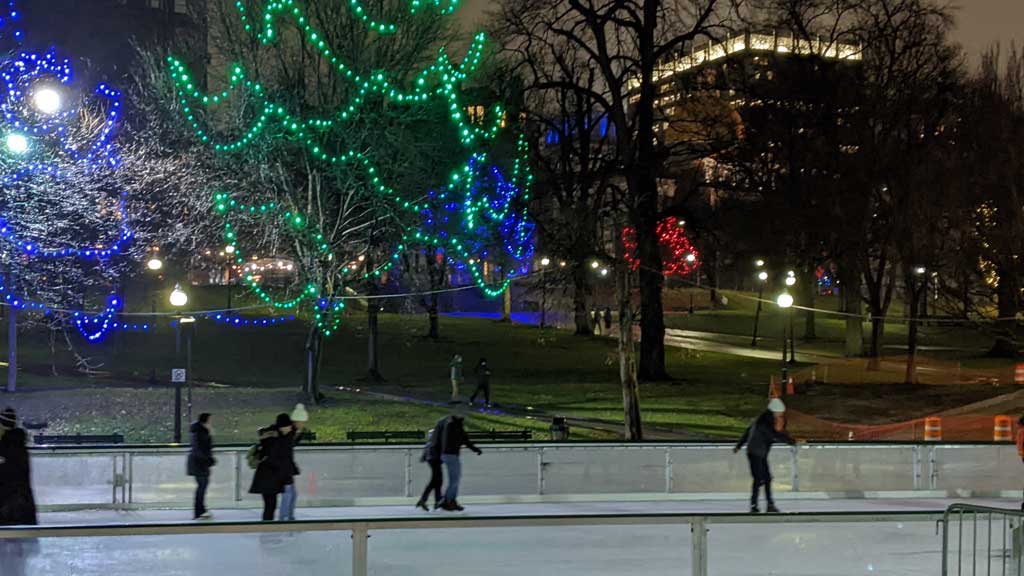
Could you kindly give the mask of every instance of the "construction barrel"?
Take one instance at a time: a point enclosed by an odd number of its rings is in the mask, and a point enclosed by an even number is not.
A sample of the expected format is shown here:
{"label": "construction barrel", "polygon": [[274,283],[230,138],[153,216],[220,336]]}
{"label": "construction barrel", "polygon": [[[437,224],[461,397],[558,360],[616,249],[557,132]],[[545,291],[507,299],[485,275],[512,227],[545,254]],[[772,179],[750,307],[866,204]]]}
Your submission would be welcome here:
{"label": "construction barrel", "polygon": [[942,441],[942,426],[940,417],[927,417],[924,422],[924,441],[929,442]]}
{"label": "construction barrel", "polygon": [[994,417],[994,434],[993,438],[995,442],[1013,442],[1013,432],[1012,419],[1008,416],[1002,415]]}

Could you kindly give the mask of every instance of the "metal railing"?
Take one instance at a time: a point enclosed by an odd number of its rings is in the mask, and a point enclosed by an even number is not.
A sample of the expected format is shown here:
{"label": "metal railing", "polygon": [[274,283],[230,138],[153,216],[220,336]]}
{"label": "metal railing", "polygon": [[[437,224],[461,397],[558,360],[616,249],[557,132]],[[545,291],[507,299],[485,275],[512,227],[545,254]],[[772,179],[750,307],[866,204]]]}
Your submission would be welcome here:
{"label": "metal railing", "polygon": [[[563,515],[530,515],[464,518],[459,517],[331,520],[315,520],[281,523],[247,522],[139,524],[131,525],[51,526],[24,528],[0,528],[0,541],[21,539],[168,536],[193,535],[235,535],[261,533],[344,532],[351,533],[351,576],[367,576],[369,572],[369,539],[371,532],[432,529],[479,529],[614,526],[665,526],[670,533],[672,527],[689,527],[691,534],[690,558],[691,576],[708,576],[709,534],[715,525],[768,525],[774,527],[785,525],[845,525],[861,523],[932,523],[943,520],[942,512],[903,512],[899,513],[814,513],[775,515],[719,514]],[[800,558],[798,554],[791,560],[804,563],[818,558]],[[535,542],[538,549],[543,548],[543,538]]]}
{"label": "metal railing", "polygon": [[[729,444],[508,444],[485,446],[483,456],[465,456],[462,494],[471,502],[524,502],[577,500],[736,498],[749,494],[749,471],[745,456],[733,454]],[[776,491],[783,498],[796,493],[806,497],[933,496],[937,493],[982,496],[1016,496],[1020,489],[1020,462],[1013,445],[813,444],[794,449],[778,448],[771,457]],[[45,510],[106,507],[172,507],[189,505],[194,485],[185,475],[185,447],[112,447],[108,448],[33,448],[33,484],[38,502]],[[428,468],[418,462],[420,446],[348,446],[299,446],[295,455],[302,474],[297,480],[301,506],[339,506],[404,502],[417,495],[430,476]],[[207,500],[217,508],[259,504],[246,496],[253,473],[245,463],[246,446],[219,448]]]}
{"label": "metal railing", "polygon": [[[942,529],[942,576],[970,574],[974,576],[978,574],[1008,576],[1021,576],[1024,572],[1023,554],[1024,546],[1024,511],[986,507],[966,504],[954,504],[948,508],[941,521]],[[956,526],[955,561],[951,557],[954,552],[950,541],[954,522]],[[968,541],[965,546],[965,530]],[[994,564],[997,572],[992,572]],[[982,541],[979,545],[979,534]]]}

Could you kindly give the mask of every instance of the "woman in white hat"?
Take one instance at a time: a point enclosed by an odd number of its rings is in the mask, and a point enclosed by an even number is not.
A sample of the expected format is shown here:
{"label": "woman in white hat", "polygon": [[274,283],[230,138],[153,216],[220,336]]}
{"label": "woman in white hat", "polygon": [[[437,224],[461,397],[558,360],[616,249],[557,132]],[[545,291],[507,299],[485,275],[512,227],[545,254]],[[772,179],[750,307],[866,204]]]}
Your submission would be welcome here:
{"label": "woman in white hat", "polygon": [[293,426],[292,431],[282,439],[288,443],[287,452],[292,468],[293,480],[284,486],[279,514],[279,521],[293,521],[297,498],[296,485],[293,478],[299,474],[299,468],[295,465],[293,447],[298,444],[309,418],[308,412],[302,403],[297,403],[290,416]]}
{"label": "woman in white hat", "polygon": [[781,426],[776,426],[776,420],[783,418],[786,408],[782,400],[774,397],[769,403],[767,409],[752,422],[734,448],[734,453],[738,453],[746,444],[748,458],[753,479],[750,513],[758,513],[759,486],[764,486],[768,513],[778,513],[779,511],[774,502],[771,491],[771,484],[772,478],[768,461],[768,455],[774,442],[783,442],[793,446],[797,442],[785,432]]}

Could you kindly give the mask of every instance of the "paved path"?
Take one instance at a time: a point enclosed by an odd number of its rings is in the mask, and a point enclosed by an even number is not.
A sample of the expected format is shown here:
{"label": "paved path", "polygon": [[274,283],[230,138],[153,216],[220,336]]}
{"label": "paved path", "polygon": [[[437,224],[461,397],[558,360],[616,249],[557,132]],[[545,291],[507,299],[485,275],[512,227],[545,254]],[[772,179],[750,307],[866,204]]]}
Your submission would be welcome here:
{"label": "paved path", "polygon": [[[369,535],[369,574],[376,576],[548,576],[599,576],[689,574],[692,546],[690,529],[686,526],[644,525],[640,526],[563,526],[523,528],[374,530]],[[307,533],[295,532],[242,535],[145,536],[96,538],[44,538],[37,541],[0,541],[0,571],[5,576],[215,576],[350,575],[351,543],[347,533]],[[938,573],[941,545],[933,521],[885,522],[866,524],[786,524],[708,525],[709,572],[717,576],[783,575],[788,576],[846,576],[857,574],[932,576]],[[686,513],[737,512],[743,502],[701,502],[606,503],[473,506],[457,517],[524,515]],[[950,500],[860,500],[780,501],[787,512],[895,512],[944,510]],[[182,520],[182,511],[92,512],[43,514],[42,524],[86,524],[172,522]],[[446,514],[417,512],[407,507],[299,509],[300,519],[442,517]],[[258,511],[218,511],[216,521],[252,520]],[[1017,502],[978,501],[1009,507]]]}

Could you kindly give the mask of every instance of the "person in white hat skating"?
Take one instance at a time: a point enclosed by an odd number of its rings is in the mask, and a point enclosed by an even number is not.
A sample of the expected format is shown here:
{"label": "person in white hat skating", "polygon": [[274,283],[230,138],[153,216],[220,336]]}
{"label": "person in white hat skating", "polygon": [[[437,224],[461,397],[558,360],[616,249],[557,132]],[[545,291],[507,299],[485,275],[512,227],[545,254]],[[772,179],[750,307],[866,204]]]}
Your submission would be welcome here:
{"label": "person in white hat skating", "polygon": [[287,454],[292,466],[293,480],[284,486],[279,514],[279,521],[293,521],[297,498],[297,492],[293,477],[299,473],[299,469],[294,463],[294,454],[292,448],[299,443],[302,433],[309,419],[309,415],[303,404],[298,402],[290,416],[293,426],[292,432],[283,438],[288,444]]}
{"label": "person in white hat skating", "polygon": [[777,419],[781,422],[781,418],[787,409],[781,399],[773,398],[769,403],[767,409],[750,424],[734,448],[734,453],[738,453],[746,444],[748,458],[753,479],[750,512],[759,513],[758,502],[760,486],[764,486],[768,513],[778,513],[779,511],[774,502],[771,491],[772,478],[768,461],[768,455],[774,442],[783,442],[790,445],[795,445],[796,441],[786,433],[782,427],[776,425]]}

